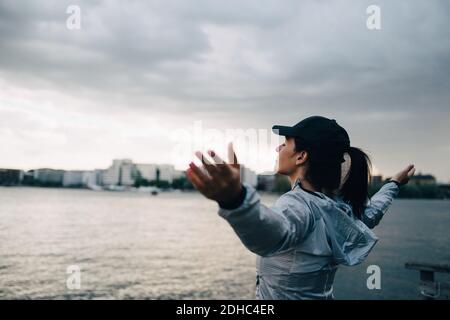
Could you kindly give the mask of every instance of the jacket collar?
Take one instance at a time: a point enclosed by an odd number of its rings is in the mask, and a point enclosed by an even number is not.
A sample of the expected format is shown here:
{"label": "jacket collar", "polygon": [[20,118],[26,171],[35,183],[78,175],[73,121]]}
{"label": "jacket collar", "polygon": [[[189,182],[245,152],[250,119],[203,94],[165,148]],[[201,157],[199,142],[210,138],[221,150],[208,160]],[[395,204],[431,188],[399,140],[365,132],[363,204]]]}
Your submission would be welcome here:
{"label": "jacket collar", "polygon": [[316,192],[308,190],[303,188],[303,186],[302,186],[299,178],[297,178],[294,183],[293,187],[291,189],[292,192],[297,186],[302,190],[315,196],[323,199],[324,197],[320,192]]}

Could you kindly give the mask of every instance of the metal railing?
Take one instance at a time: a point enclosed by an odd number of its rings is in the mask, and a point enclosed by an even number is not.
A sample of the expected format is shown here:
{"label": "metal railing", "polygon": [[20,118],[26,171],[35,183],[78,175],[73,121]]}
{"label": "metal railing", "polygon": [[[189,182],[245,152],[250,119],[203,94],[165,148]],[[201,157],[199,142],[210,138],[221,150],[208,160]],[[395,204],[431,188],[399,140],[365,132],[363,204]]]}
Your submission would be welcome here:
{"label": "metal railing", "polygon": [[450,273],[450,265],[446,264],[436,264],[413,262],[408,262],[404,265],[406,269],[419,270],[420,276],[419,290],[422,298],[426,300],[446,299],[450,299],[450,283],[444,282],[435,281],[435,273]]}

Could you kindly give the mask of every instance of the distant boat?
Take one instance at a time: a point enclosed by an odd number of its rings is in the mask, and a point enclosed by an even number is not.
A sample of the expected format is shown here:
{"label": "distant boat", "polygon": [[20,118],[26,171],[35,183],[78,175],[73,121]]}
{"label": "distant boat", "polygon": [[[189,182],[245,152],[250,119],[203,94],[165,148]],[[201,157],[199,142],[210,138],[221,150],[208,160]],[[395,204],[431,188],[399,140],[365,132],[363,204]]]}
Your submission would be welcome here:
{"label": "distant boat", "polygon": [[139,192],[146,193],[151,193],[153,195],[158,195],[159,191],[160,192],[159,188],[151,186],[149,187],[139,187],[138,190]]}

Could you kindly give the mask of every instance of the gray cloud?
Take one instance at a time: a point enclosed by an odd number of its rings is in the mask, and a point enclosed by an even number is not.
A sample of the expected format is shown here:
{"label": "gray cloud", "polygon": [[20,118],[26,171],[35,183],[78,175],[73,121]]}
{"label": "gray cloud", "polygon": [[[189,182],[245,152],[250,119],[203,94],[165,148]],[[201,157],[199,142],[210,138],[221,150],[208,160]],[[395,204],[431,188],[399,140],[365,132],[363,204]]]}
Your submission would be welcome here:
{"label": "gray cloud", "polygon": [[[447,1],[376,1],[382,11],[382,31],[366,30],[366,8],[372,1],[353,3],[346,1],[239,1],[10,1],[0,0],[0,77],[2,86],[34,91],[54,92],[42,98],[55,104],[65,100],[64,109],[84,117],[106,117],[103,129],[105,145],[114,144],[107,139],[109,129],[127,114],[163,120],[168,128],[200,119],[216,127],[270,127],[273,122],[292,123],[309,114],[321,114],[336,118],[348,128],[354,142],[372,151],[376,164],[387,174],[410,161],[446,180],[450,179],[450,173],[443,160],[450,155],[447,140],[450,115],[448,108],[450,80],[450,31],[448,20],[450,5]],[[71,31],[66,28],[66,7],[71,4],[80,5],[82,12],[82,30]],[[88,143],[86,133],[100,135],[98,131],[87,131],[80,126],[72,128],[66,145],[75,146]],[[9,108],[7,112],[1,109],[4,127],[9,126],[10,134],[14,134],[14,123],[24,125]],[[104,151],[108,156],[116,153]],[[36,124],[32,114],[30,121]],[[46,121],[52,117],[50,111]]]}

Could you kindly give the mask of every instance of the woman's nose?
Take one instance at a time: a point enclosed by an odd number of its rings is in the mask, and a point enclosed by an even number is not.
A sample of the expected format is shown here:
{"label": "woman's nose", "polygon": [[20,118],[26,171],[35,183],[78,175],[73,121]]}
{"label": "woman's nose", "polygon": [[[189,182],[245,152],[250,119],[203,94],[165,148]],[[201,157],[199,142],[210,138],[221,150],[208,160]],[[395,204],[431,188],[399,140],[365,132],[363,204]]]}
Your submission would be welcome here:
{"label": "woman's nose", "polygon": [[280,152],[280,151],[282,147],[282,145],[278,145],[280,146],[276,147],[275,151],[276,149],[276,152]]}

